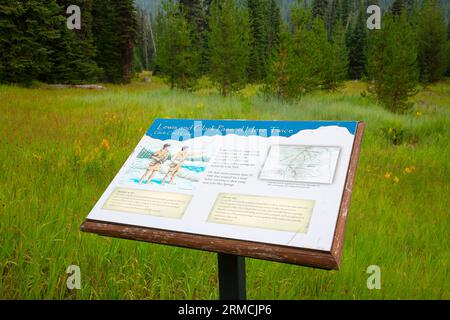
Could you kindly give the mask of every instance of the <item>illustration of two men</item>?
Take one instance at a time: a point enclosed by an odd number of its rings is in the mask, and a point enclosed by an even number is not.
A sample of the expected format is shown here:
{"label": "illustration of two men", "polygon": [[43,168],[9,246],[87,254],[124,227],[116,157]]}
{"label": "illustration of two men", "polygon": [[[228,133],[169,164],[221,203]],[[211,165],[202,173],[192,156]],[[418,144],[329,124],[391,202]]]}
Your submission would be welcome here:
{"label": "illustration of two men", "polygon": [[[147,176],[148,176],[146,183],[150,182],[157,172],[159,172],[161,168],[165,161],[169,158],[170,154],[169,150],[170,144],[165,144],[162,149],[154,153],[151,157],[152,160],[148,168],[140,180],[138,184],[142,184]],[[176,175],[180,169],[183,163],[186,159],[188,155],[188,147],[184,146],[176,155],[171,158],[171,162],[169,166],[169,170],[162,180],[161,185],[165,183],[168,177],[170,176],[169,184],[172,183]]]}

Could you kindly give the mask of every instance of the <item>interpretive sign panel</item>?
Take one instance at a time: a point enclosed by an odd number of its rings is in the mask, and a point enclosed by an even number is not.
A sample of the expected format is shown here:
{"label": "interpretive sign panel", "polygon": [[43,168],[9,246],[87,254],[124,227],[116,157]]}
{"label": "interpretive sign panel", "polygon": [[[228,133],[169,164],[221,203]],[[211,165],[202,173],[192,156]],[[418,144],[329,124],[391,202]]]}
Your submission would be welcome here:
{"label": "interpretive sign panel", "polygon": [[92,210],[82,227],[84,231],[105,235],[246,256],[330,269],[338,269],[345,225],[364,124],[357,122],[210,120],[157,119],[150,128]]}

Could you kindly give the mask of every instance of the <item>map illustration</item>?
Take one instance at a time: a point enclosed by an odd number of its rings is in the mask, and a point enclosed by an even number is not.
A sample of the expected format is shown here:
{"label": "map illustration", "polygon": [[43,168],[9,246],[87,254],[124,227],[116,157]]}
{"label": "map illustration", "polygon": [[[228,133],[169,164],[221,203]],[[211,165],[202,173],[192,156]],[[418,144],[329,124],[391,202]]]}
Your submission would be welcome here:
{"label": "map illustration", "polygon": [[274,180],[317,183],[331,184],[332,183],[340,151],[340,147],[317,146],[295,145],[273,145],[270,149],[267,157],[260,174],[260,179],[265,180]]}

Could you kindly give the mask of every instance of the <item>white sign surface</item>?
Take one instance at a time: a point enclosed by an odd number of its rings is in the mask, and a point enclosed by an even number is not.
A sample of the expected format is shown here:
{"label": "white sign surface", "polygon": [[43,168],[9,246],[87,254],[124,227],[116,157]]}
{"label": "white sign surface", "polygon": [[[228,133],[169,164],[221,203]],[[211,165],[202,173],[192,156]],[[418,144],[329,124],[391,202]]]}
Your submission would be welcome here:
{"label": "white sign surface", "polygon": [[357,122],[247,121],[231,121],[158,119],[154,123],[104,193],[89,215],[88,219],[205,235],[328,251],[331,247],[357,126]]}

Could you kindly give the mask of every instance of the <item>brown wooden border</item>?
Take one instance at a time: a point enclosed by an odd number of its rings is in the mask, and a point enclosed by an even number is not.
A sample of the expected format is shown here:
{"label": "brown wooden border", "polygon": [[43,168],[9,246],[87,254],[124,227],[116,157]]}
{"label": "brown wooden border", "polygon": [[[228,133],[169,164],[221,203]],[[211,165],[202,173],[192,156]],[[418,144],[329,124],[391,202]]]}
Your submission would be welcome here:
{"label": "brown wooden border", "polygon": [[286,263],[326,269],[339,269],[341,259],[345,230],[351,197],[360,152],[363,133],[365,126],[364,122],[359,122],[357,128],[348,171],[333,241],[332,248],[330,252],[277,245],[209,236],[149,228],[90,220],[86,220],[81,226],[81,231],[112,237],[190,248],[213,252],[217,252]]}

